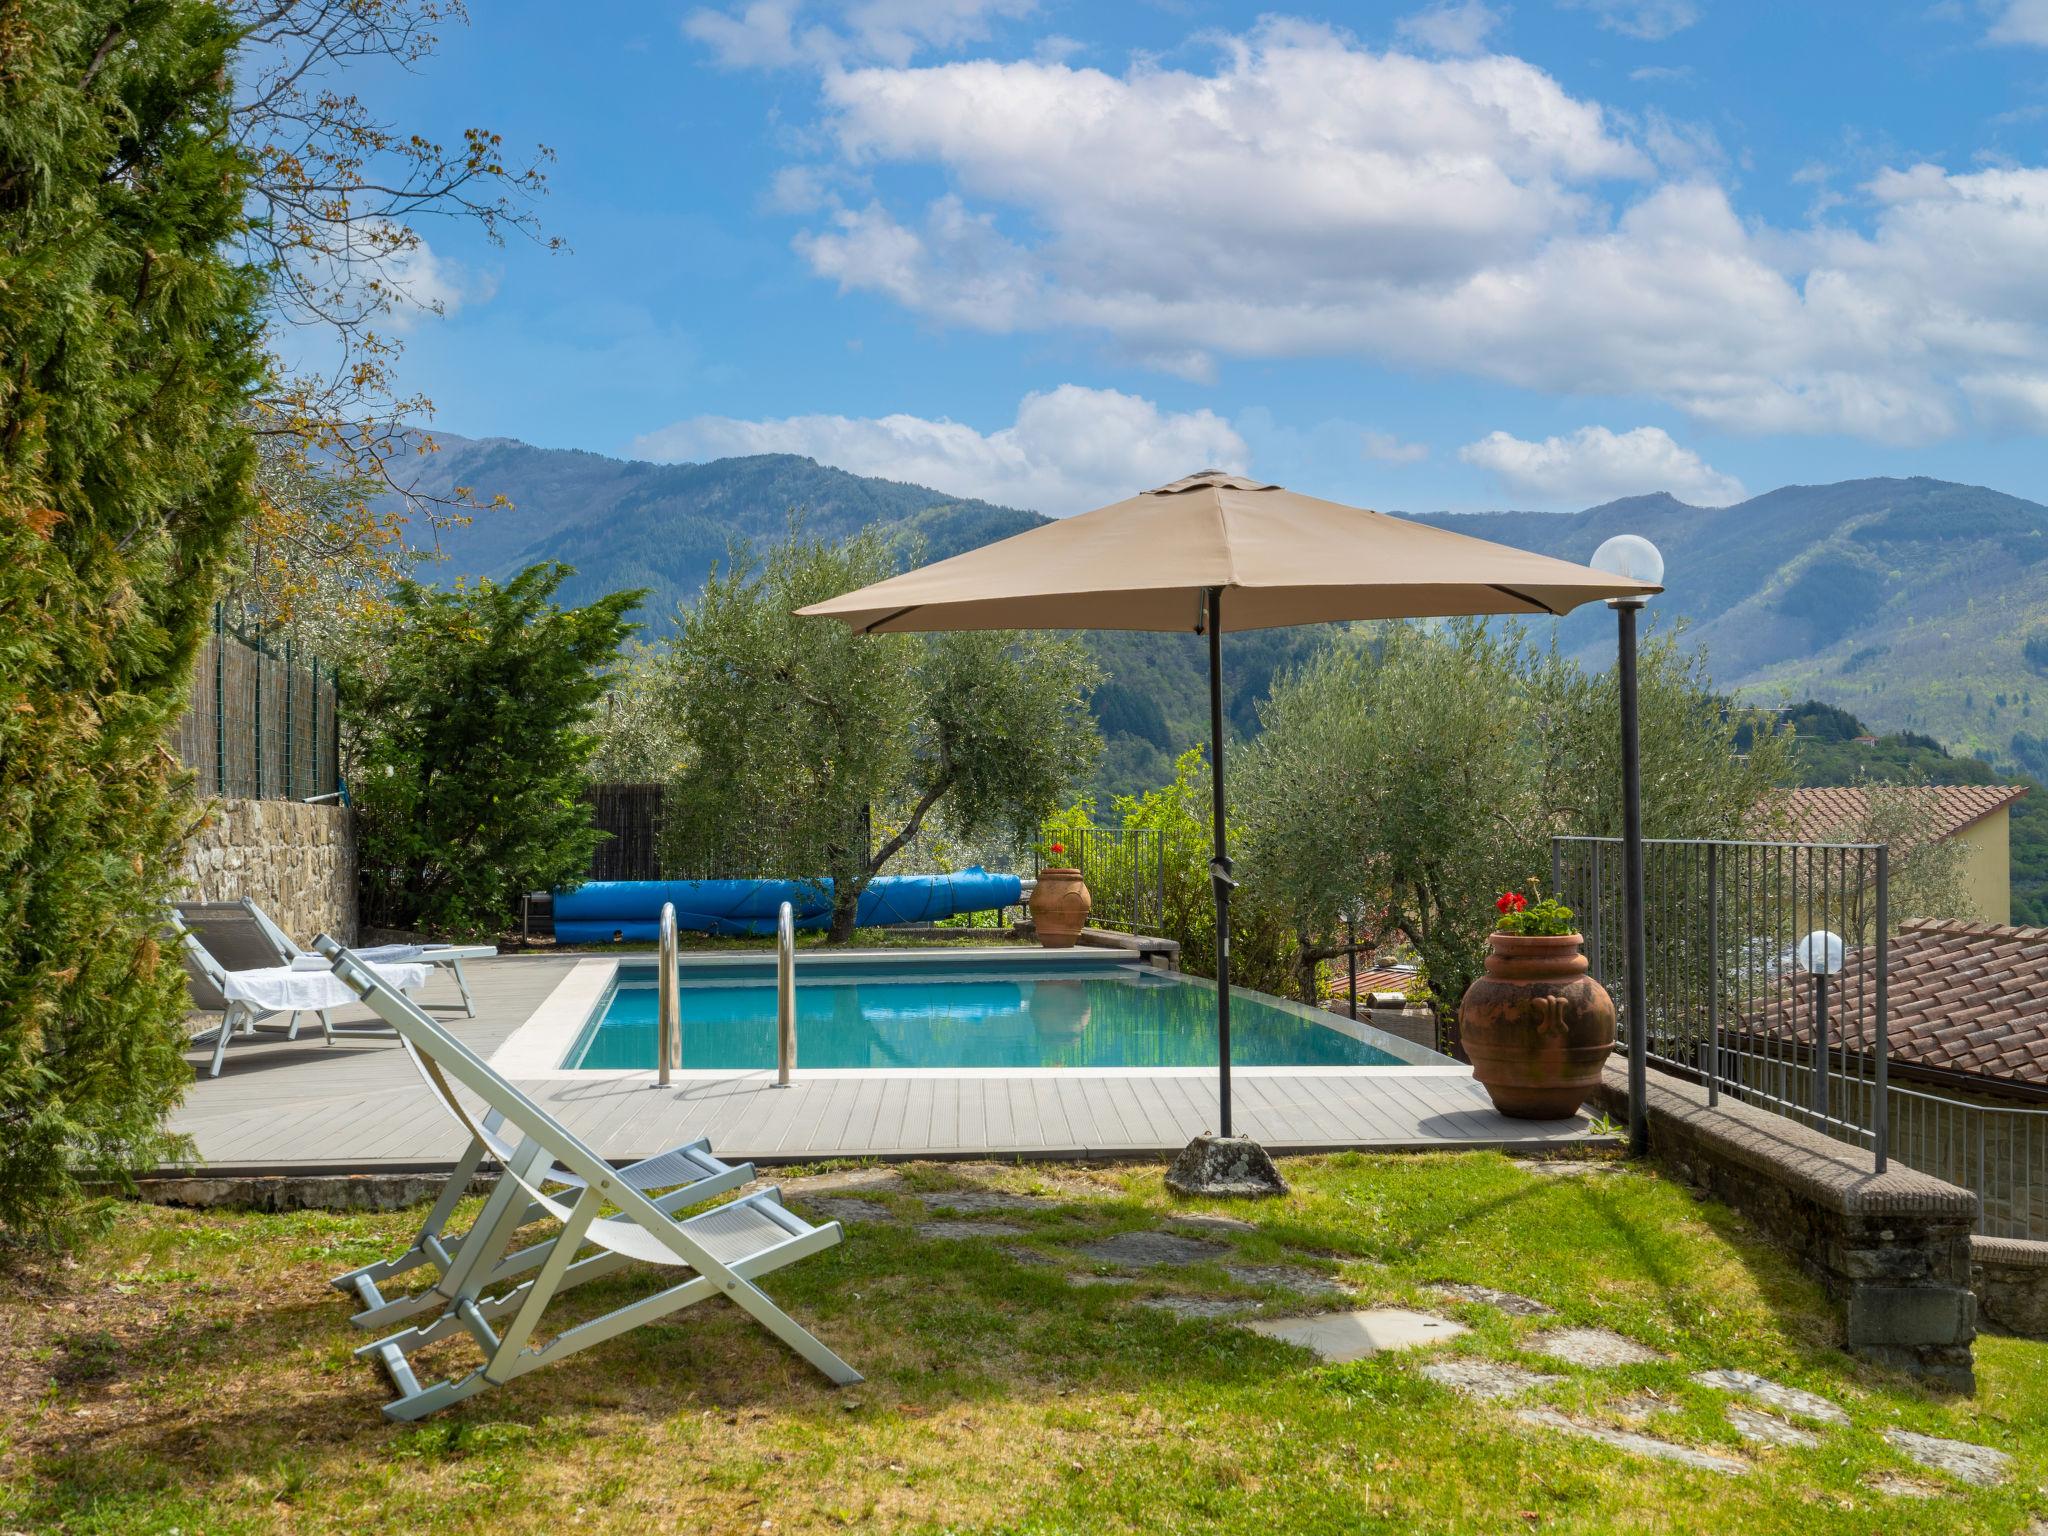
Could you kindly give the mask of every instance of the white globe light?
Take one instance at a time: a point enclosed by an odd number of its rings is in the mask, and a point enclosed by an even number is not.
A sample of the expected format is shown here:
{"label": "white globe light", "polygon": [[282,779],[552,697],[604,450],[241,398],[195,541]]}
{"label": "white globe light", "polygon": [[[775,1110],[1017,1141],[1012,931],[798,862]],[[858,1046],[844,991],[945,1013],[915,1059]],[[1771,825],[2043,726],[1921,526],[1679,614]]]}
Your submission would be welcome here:
{"label": "white globe light", "polygon": [[1605,540],[1594,553],[1590,563],[1592,568],[1606,574],[1639,581],[1652,585],[1661,585],[1664,572],[1664,561],[1658,548],[1648,539],[1632,534],[1620,534]]}
{"label": "white globe light", "polygon": [[1825,929],[1807,934],[1795,948],[1796,961],[1800,968],[1814,974],[1833,975],[1840,973],[1843,968],[1845,957],[1845,945],[1842,937]]}

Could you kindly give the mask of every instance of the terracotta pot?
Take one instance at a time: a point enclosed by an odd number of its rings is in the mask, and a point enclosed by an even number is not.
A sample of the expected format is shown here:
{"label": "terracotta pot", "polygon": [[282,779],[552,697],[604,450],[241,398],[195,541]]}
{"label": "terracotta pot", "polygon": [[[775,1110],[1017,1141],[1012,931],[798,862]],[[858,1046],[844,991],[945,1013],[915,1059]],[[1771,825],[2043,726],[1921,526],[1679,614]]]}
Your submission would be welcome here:
{"label": "terracotta pot", "polygon": [[1485,975],[1471,983],[1460,1002],[1460,1038],[1477,1078],[1502,1114],[1523,1119],[1562,1119],[1574,1115],[1594,1090],[1617,1035],[1613,1001],[1604,987],[1589,976],[1581,935],[1525,936],[1495,932],[1490,936]]}
{"label": "terracotta pot", "polygon": [[1072,948],[1085,925],[1092,909],[1092,897],[1077,868],[1046,868],[1039,871],[1036,886],[1029,903],[1036,935],[1043,948]]}

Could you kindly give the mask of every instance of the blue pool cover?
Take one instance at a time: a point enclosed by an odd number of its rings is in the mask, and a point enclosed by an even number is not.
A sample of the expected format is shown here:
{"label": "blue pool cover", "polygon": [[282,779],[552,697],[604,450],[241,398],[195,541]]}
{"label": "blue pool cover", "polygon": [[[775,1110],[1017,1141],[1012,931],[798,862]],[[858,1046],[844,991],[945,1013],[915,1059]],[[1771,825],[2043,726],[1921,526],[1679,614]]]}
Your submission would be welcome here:
{"label": "blue pool cover", "polygon": [[[819,882],[782,880],[631,881],[590,882],[554,897],[555,933],[561,942],[655,941],[662,904],[674,903],[680,929],[726,935],[773,933],[780,903],[791,902],[798,927],[816,929],[829,926],[833,883],[828,879]],[[861,894],[856,923],[864,927],[931,922],[965,913],[1021,904],[1020,877],[973,868],[948,875],[876,877]]]}

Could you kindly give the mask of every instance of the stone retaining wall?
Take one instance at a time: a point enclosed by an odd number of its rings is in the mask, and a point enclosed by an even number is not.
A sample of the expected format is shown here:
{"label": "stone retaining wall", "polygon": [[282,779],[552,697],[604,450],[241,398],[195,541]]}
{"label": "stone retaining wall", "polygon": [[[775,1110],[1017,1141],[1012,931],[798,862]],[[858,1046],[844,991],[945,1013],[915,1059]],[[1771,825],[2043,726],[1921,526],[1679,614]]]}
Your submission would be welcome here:
{"label": "stone retaining wall", "polygon": [[187,846],[180,894],[191,900],[253,899],[295,939],[305,945],[323,931],[352,944],[357,939],[357,862],[354,811],[337,805],[313,805],[283,799],[229,799],[217,803],[210,820]]}
{"label": "stone retaining wall", "polygon": [[[1689,1181],[1750,1218],[1793,1255],[1843,1305],[1846,1345],[1851,1352],[1951,1390],[1974,1391],[1973,1345],[1978,1302],[1972,1292],[1971,1235],[1978,1214],[1975,1194],[1894,1163],[1883,1176],[1872,1172],[1870,1156],[1796,1123],[1726,1097],[1710,1109],[1704,1088],[1652,1070],[1647,1098],[1652,1153]],[[1595,1100],[1610,1116],[1627,1118],[1626,1068],[1618,1059],[1610,1061]]]}
{"label": "stone retaining wall", "polygon": [[2007,1332],[2033,1338],[2048,1338],[2048,1242],[1975,1236],[1971,1245],[1972,1281],[1982,1319],[1990,1325]]}

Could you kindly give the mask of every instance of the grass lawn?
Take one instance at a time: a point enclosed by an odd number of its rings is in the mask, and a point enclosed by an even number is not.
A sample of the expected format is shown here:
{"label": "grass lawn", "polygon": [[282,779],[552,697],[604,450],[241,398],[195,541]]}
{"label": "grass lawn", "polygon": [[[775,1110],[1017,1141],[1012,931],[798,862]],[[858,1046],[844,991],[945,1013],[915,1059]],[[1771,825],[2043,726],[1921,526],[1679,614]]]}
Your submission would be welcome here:
{"label": "grass lawn", "polygon": [[[1816,1289],[1732,1216],[1649,1169],[1569,1178],[1536,1174],[1496,1154],[1296,1159],[1287,1200],[1225,1209],[1257,1228],[1203,1232],[1236,1252],[1116,1284],[1079,1283],[1098,1269],[1074,1245],[1161,1223],[1176,1210],[1155,1169],[915,1165],[858,1195],[894,1217],[852,1225],[839,1248],[767,1280],[766,1288],[871,1378],[834,1391],[734,1311],[715,1300],[409,1427],[383,1422],[384,1377],[349,1353],[360,1341],[327,1277],[402,1247],[419,1215],[203,1214],[135,1206],[90,1250],[0,1280],[0,1531],[89,1532],[391,1531],[484,1533],[599,1531],[1412,1532],[2025,1532],[2048,1504],[2048,1345],[1985,1338],[1976,1398],[1945,1401],[1837,1353],[1838,1326]],[[1451,1343],[1334,1366],[1222,1320],[1185,1321],[1140,1303],[1164,1293],[1261,1299],[1266,1315],[1332,1306],[1413,1305],[1456,1317],[1472,1331]],[[1739,1439],[1724,1413],[1730,1398],[1687,1380],[1705,1367],[1740,1367],[1832,1398],[1854,1417],[1810,1449],[1765,1449]],[[1752,1470],[1733,1477],[1652,1461],[1518,1420],[1517,1409],[1539,1406],[1743,1458]],[[1024,1228],[1018,1237],[920,1238],[920,1194],[966,1184],[1050,1197],[1044,1205],[966,1218]],[[1970,1441],[2012,1454],[2012,1477],[1995,1489],[1975,1489],[1908,1462],[1881,1435],[1890,1426]],[[1513,1402],[1476,1402],[1428,1381],[1417,1368],[1455,1354],[1519,1363],[1563,1378]],[[1573,1368],[1519,1347],[1559,1321],[1617,1330],[1669,1357],[1624,1368]],[[1230,1279],[1223,1264],[1288,1264],[1349,1283],[1360,1299],[1315,1301]],[[1549,1303],[1559,1318],[1520,1318],[1432,1293],[1436,1281],[1490,1284]],[[561,1306],[566,1317],[611,1306],[653,1284],[635,1275],[593,1284]]]}

